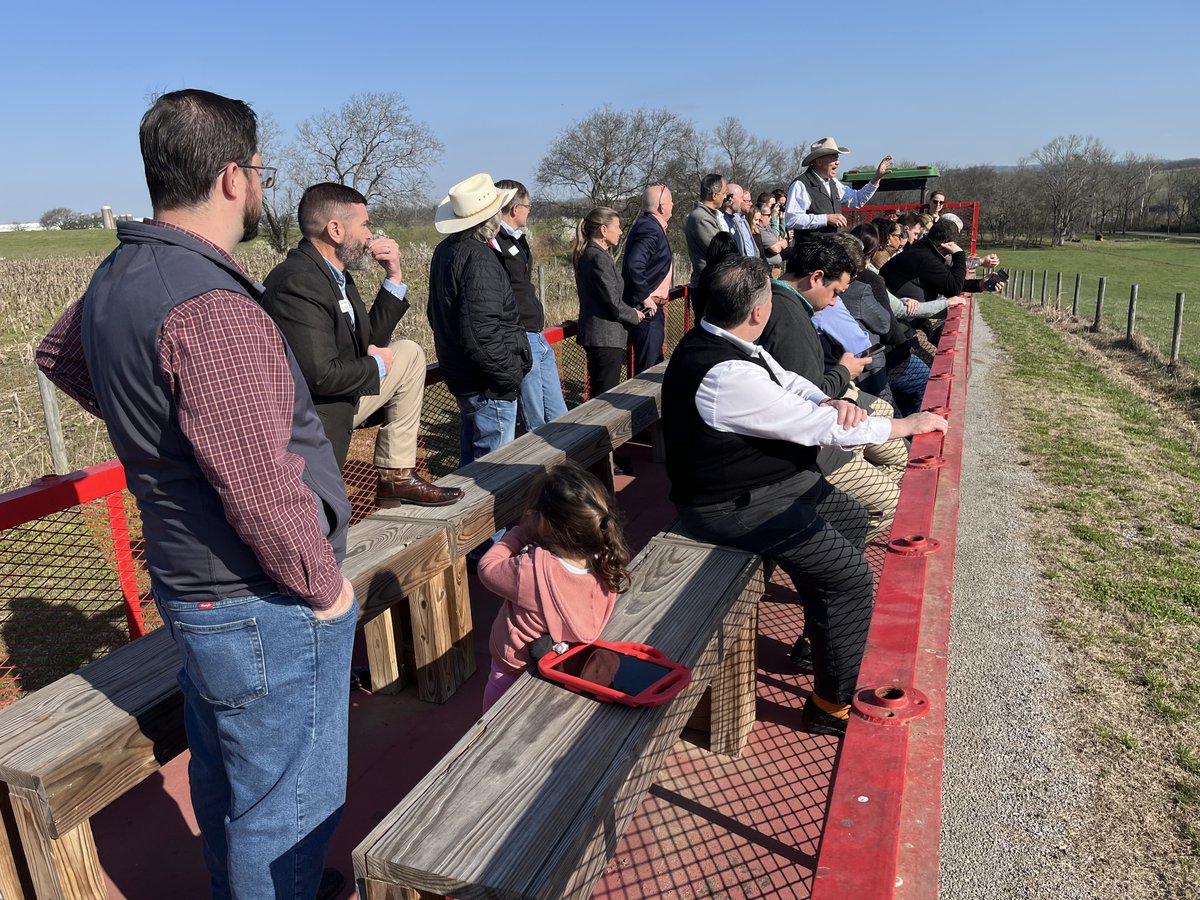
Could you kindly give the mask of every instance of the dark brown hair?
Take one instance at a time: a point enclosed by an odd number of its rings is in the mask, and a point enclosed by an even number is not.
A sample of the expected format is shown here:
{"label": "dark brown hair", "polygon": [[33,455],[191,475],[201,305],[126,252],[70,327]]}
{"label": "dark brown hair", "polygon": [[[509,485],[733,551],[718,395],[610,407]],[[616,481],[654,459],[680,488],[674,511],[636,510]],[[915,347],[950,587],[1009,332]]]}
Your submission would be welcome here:
{"label": "dark brown hair", "polygon": [[197,89],[188,89],[160,95],[143,117],[139,134],[148,190],[155,212],[195,207],[208,199],[218,175],[230,162],[249,166],[257,149],[257,116],[245,102]]}
{"label": "dark brown hair", "polygon": [[551,468],[538,478],[531,489],[527,507],[538,514],[537,543],[552,553],[561,556],[585,556],[589,559],[593,573],[604,587],[616,593],[628,590],[630,578],[627,568],[630,556],[611,497],[599,480],[573,462],[565,462]]}

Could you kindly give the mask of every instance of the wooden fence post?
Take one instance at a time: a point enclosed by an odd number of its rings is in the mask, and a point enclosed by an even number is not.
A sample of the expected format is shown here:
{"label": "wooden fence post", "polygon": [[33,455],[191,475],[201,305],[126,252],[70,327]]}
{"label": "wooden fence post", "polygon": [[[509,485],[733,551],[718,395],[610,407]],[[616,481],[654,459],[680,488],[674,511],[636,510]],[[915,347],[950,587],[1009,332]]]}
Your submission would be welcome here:
{"label": "wooden fence post", "polygon": [[1058,272],[1056,276],[1056,286],[1054,298],[1054,309],[1058,310],[1060,307],[1062,288],[1062,273]]}
{"label": "wooden fence post", "polygon": [[540,263],[537,268],[537,276],[538,284],[537,293],[539,301],[544,309],[545,305],[544,282],[544,276],[543,267]]}
{"label": "wooden fence post", "polygon": [[1172,339],[1170,361],[1171,365],[1178,365],[1183,317],[1184,297],[1184,292],[1178,292],[1176,296],[1173,334]]}
{"label": "wooden fence post", "polygon": [[1135,326],[1136,312],[1138,293],[1138,284],[1131,285],[1128,311],[1127,326],[1127,342],[1132,342],[1135,331]]}
{"label": "wooden fence post", "polygon": [[40,369],[36,369],[36,373],[50,447],[54,474],[63,475],[71,471],[67,459],[64,434],[55,389],[49,380]]}
{"label": "wooden fence post", "polygon": [[1099,280],[1096,305],[1095,320],[1091,331],[1098,332],[1101,326],[1103,305],[1105,292],[1106,280],[1105,276],[1100,276]]}
{"label": "wooden fence post", "polygon": [[1018,299],[1024,299],[1025,293],[1024,294],[1025,280],[1025,270],[1020,270],[1018,274],[1018,279],[1019,283],[1017,289]]}
{"label": "wooden fence post", "polygon": [[1082,274],[1077,273],[1074,288],[1072,306],[1072,317],[1077,317],[1078,313]]}
{"label": "wooden fence post", "polygon": [[1043,270],[1043,274],[1041,290],[1040,305],[1044,308],[1047,304],[1048,270]]}

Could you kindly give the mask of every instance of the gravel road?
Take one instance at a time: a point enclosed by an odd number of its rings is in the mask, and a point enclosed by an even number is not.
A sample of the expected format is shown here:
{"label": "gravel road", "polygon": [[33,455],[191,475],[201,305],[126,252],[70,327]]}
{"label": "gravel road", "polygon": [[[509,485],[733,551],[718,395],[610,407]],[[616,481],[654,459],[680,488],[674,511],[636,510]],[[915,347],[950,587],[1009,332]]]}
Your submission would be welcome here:
{"label": "gravel road", "polygon": [[1055,711],[1069,702],[1067,682],[1056,670],[1055,645],[1047,635],[1042,581],[1030,547],[1032,521],[1022,502],[1037,495],[1037,479],[1021,465],[1017,442],[1002,420],[997,378],[1002,355],[982,317],[976,315],[973,336],[951,634],[943,802],[941,896],[950,900],[1013,898],[1090,898],[1094,895],[1073,864],[1067,825],[1087,800],[1088,782],[1072,767],[1069,753],[1057,735]]}

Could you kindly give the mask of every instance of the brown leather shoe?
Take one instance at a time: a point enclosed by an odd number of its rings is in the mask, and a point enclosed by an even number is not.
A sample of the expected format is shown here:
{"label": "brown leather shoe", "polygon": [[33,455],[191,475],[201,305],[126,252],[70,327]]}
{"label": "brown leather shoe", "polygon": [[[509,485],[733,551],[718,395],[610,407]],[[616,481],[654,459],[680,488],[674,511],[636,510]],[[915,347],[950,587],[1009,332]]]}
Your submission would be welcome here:
{"label": "brown leather shoe", "polygon": [[378,469],[380,480],[377,495],[377,502],[380,507],[395,507],[406,503],[425,506],[441,506],[453,504],[463,497],[463,491],[458,488],[441,488],[424,479],[413,469],[387,469]]}

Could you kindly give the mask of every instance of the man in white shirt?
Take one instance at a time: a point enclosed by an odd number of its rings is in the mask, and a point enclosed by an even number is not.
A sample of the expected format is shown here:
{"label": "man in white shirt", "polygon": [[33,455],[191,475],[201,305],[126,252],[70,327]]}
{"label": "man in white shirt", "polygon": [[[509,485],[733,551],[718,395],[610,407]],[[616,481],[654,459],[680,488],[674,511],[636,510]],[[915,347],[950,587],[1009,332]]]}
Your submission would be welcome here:
{"label": "man in white shirt", "polygon": [[871,181],[858,190],[852,189],[835,178],[840,164],[840,155],[850,152],[848,148],[842,147],[830,136],[812,144],[801,164],[808,168],[789,186],[785,211],[785,227],[791,230],[798,243],[816,235],[832,233],[848,225],[842,208],[863,207],[874,194],[883,178],[892,167],[892,158],[889,154],[881,160]]}
{"label": "man in white shirt", "polygon": [[[826,482],[815,466],[817,446],[853,447],[947,428],[945,420],[928,412],[897,420],[869,416],[849,401],[828,398],[814,383],[781,368],[766,350],[754,343],[769,321],[772,305],[768,266],[759,258],[734,257],[719,262],[708,276],[709,291],[704,320],[680,342],[666,370],[663,387],[663,426],[671,497],[687,530],[700,539],[758,552],[778,562],[802,592],[815,687],[803,710],[803,720],[811,732],[843,734],[871,619],[874,584],[862,551],[869,520],[861,505]],[[801,636],[793,653],[801,658],[808,644]]]}

